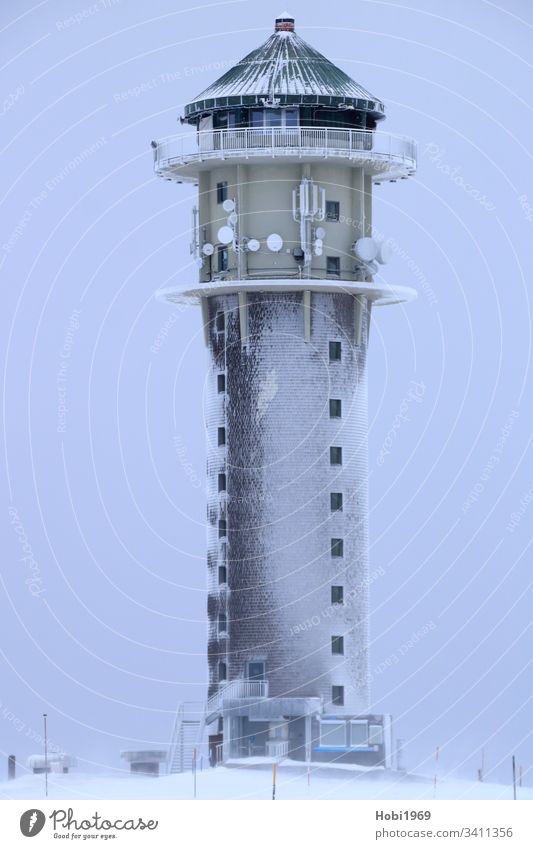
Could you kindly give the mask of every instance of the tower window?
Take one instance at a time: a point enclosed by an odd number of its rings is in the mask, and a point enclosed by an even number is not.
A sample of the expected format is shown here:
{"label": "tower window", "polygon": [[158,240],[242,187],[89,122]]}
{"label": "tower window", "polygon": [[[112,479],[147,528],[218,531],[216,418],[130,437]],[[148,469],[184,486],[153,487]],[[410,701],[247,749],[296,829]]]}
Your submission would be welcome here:
{"label": "tower window", "polygon": [[219,427],[217,433],[217,438],[218,446],[224,446],[226,443],[226,431],[225,427]]}
{"label": "tower window", "polygon": [[330,495],[330,506],[332,512],[341,511],[343,510],[343,493],[333,492]]}
{"label": "tower window", "polygon": [[219,538],[222,538],[227,536],[227,523],[226,519],[219,519],[218,524],[218,534]]}
{"label": "tower window", "polygon": [[219,681],[225,681],[227,678],[227,670],[226,663],[222,662],[219,662],[218,667],[218,677]]}
{"label": "tower window", "polygon": [[225,613],[220,613],[218,617],[218,632],[221,633],[226,633],[227,631],[227,618]]}
{"label": "tower window", "polygon": [[217,203],[221,204],[228,199],[228,181],[217,182]]}
{"label": "tower window", "polygon": [[216,331],[220,333],[220,332],[224,332],[225,328],[225,317],[224,312],[219,311],[221,312],[217,312],[215,321],[216,327]]}
{"label": "tower window", "polygon": [[337,201],[330,201],[326,200],[326,221],[337,222],[340,220],[340,203]]}
{"label": "tower window", "polygon": [[219,244],[217,252],[217,258],[218,262],[217,264],[218,272],[223,272],[228,270],[229,264],[229,257],[228,248],[225,246],[220,246]]}
{"label": "tower window", "polygon": [[227,486],[226,485],[226,474],[224,473],[219,473],[218,476],[218,492],[221,492],[226,491]]}
{"label": "tower window", "polygon": [[344,636],[331,636],[331,653],[335,655],[344,655]]}
{"label": "tower window", "polygon": [[331,465],[342,465],[342,447],[331,446],[330,449],[330,461]]}
{"label": "tower window", "polygon": [[344,604],[344,599],[343,586],[337,585],[333,585],[331,588],[331,604]]}
{"label": "tower window", "polygon": [[341,361],[341,342],[337,341],[329,341],[329,358],[330,362],[335,361]]}
{"label": "tower window", "polygon": [[221,584],[226,584],[227,582],[227,567],[223,565],[218,567],[218,583]]}
{"label": "tower window", "polygon": [[331,557],[343,557],[344,552],[343,547],[343,538],[331,538]]}
{"label": "tower window", "polygon": [[332,701],[333,705],[340,706],[344,706],[344,686],[334,685],[332,687]]}
{"label": "tower window", "polygon": [[329,410],[330,418],[340,418],[342,414],[342,403],[340,399],[330,399],[329,404]]}
{"label": "tower window", "polygon": [[217,375],[217,387],[218,393],[224,393],[226,389],[226,378],[225,374],[222,373]]}
{"label": "tower window", "polygon": [[336,256],[326,256],[326,269],[328,275],[336,276],[340,275],[340,257]]}

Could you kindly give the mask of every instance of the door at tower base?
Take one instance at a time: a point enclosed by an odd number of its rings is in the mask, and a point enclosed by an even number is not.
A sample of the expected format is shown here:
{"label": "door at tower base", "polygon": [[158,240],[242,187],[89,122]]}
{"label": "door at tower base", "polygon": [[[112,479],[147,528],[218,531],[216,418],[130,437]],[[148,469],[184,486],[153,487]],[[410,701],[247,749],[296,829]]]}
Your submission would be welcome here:
{"label": "door at tower base", "polygon": [[[392,768],[392,724],[390,715],[369,714],[363,715],[336,715],[317,712],[305,715],[283,715],[281,700],[270,699],[263,703],[263,711],[249,710],[249,706],[233,706],[224,710],[224,740],[225,762],[250,758],[287,759],[303,762],[349,764],[370,767]],[[267,714],[276,719],[258,718],[262,713]],[[280,712],[276,714],[276,702]]]}

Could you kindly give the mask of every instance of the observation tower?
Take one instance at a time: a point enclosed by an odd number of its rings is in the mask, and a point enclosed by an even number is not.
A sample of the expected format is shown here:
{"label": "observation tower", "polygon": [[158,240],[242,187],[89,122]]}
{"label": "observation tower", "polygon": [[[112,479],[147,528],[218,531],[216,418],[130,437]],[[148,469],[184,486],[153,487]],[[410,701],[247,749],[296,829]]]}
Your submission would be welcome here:
{"label": "observation tower", "polygon": [[387,242],[372,238],[372,186],[408,178],[416,169],[416,145],[411,139],[387,134],[376,129],[385,116],[384,104],[297,35],[293,16],[278,16],[273,34],[185,107],[182,123],[192,128],[180,135],[152,143],[156,174],[170,181],[198,185],[198,201],[192,212],[191,251],[198,276],[158,293],[168,303],[199,303],[208,355],[207,402],[207,537],[209,690],[205,707],[181,706],[171,741],[170,770],[189,768],[191,750],[207,732],[213,762],[254,756],[391,765],[391,717],[370,713],[368,634],[369,597],[367,459],[367,350],[373,307],[411,300],[414,290],[381,284],[379,272],[390,252]]}

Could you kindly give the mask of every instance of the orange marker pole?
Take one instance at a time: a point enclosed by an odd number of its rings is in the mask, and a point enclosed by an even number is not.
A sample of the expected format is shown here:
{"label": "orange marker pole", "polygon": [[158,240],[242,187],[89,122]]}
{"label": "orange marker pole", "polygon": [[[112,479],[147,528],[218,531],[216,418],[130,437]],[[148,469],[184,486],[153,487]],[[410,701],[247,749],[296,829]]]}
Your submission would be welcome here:
{"label": "orange marker pole", "polygon": [[195,747],[193,757],[193,764],[194,786],[194,797],[196,800],[197,794],[196,774],[197,768],[197,751]]}
{"label": "orange marker pole", "polygon": [[276,796],[276,781],[277,765],[275,762],[273,765],[273,784],[272,795],[272,799],[275,800]]}

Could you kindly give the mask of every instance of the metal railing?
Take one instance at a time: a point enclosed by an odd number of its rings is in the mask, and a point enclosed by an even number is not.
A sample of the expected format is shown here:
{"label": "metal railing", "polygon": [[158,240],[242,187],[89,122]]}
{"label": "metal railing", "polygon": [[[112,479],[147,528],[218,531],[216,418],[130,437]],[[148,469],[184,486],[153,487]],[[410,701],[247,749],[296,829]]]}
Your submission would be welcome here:
{"label": "metal railing", "polygon": [[325,157],[339,156],[351,159],[381,160],[385,163],[403,165],[413,171],[416,167],[416,142],[411,138],[380,132],[344,129],[311,127],[289,128],[252,128],[211,131],[172,136],[158,141],[154,149],[155,171],[162,171],[177,165],[183,165],[211,158],[225,158],[229,156],[238,156],[246,158],[268,155],[274,157],[318,154]]}
{"label": "metal railing", "polygon": [[241,679],[236,679],[229,682],[209,698],[207,704],[207,716],[211,715],[220,709],[224,700],[244,698],[256,698],[260,699],[267,698],[268,694],[268,682],[264,681],[256,681]]}
{"label": "metal railing", "polygon": [[276,740],[268,740],[266,744],[266,754],[271,757],[280,758],[288,756],[289,750],[289,740],[274,741]]}

